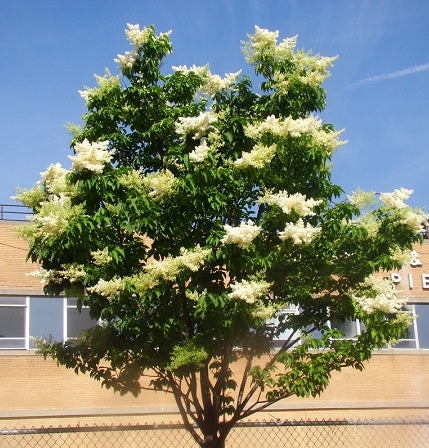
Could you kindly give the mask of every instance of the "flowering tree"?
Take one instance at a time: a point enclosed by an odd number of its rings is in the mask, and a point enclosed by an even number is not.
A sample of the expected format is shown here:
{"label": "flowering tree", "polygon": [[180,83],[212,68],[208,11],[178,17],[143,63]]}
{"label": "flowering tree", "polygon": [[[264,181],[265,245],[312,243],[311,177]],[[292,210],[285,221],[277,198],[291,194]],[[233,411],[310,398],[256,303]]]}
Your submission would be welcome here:
{"label": "flowering tree", "polygon": [[[18,192],[18,199],[35,210],[34,225],[24,228],[30,247],[29,257],[43,266],[39,271],[46,293],[76,296],[99,323],[74,341],[40,343],[43,353],[78,372],[87,372],[108,388],[137,395],[144,385],[173,394],[187,429],[202,447],[222,447],[234,423],[288,396],[318,396],[327,386],[331,372],[349,366],[360,369],[372,350],[400,337],[410,322],[392,285],[376,272],[400,267],[418,236],[423,215],[404,204],[411,191],[403,189],[379,196],[361,192],[340,201],[342,189],[330,182],[330,159],[341,142],[339,132],[314,114],[325,107],[325,91],[320,87],[335,59],[295,50],[296,37],[278,42],[278,33],[258,28],[243,45],[244,54],[261,82],[255,92],[251,79],[237,72],[221,76],[211,74],[209,67],[173,67],[171,74],[161,73],[161,61],[172,51],[169,33],[157,35],[154,28],[129,25],[126,32],[133,49],[116,59],[122,75],[95,76],[98,86],[80,91],[87,107],[82,128],[72,127],[74,154],[70,171],[52,164],[32,190]],[[364,332],[349,340],[333,324],[358,319],[363,322]],[[150,376],[150,384],[141,379]]]}

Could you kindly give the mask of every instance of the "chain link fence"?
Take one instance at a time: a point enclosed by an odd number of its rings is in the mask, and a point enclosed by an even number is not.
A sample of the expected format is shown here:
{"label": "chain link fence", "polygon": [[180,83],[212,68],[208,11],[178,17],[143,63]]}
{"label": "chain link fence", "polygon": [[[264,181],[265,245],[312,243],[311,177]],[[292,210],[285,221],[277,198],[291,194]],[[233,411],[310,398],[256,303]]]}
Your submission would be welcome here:
{"label": "chain link fence", "polygon": [[[231,432],[226,442],[226,447],[267,448],[281,447],[294,448],[324,447],[333,448],[401,448],[405,447],[416,448],[427,448],[429,444],[429,420],[359,420],[283,421],[274,421],[240,422]],[[189,448],[196,448],[197,445],[182,424],[131,425],[113,426],[91,426],[0,429],[0,448],[125,448]]]}

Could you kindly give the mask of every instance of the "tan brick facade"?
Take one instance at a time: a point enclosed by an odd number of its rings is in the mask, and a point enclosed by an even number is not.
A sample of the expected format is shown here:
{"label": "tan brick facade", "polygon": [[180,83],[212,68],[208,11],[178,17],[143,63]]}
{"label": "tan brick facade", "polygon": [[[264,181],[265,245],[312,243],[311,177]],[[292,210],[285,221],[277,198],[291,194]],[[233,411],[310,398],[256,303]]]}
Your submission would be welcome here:
{"label": "tan brick facade", "polygon": [[35,270],[38,266],[26,260],[28,249],[28,245],[18,234],[19,226],[30,225],[20,221],[0,221],[0,293],[4,293],[10,290],[14,290],[37,291],[42,294],[40,281],[26,274]]}
{"label": "tan brick facade", "polygon": [[[33,354],[14,354],[0,353],[0,420],[7,418],[47,418],[51,421],[66,416],[69,421],[87,421],[96,417],[103,422],[103,415],[116,414],[118,418],[125,414],[141,419],[143,415],[150,416],[149,420],[166,419],[165,414],[170,414],[169,419],[178,418],[173,398],[169,394],[144,390],[137,399],[130,395],[122,397],[118,394],[100,387],[99,383],[84,375],[77,375],[72,371],[58,366],[51,360],[44,360],[41,356]],[[367,363],[364,372],[348,369],[333,375],[332,383],[321,397],[316,399],[303,399],[292,397],[281,402],[267,411],[271,415],[281,415],[288,418],[337,417],[346,415],[364,418],[387,416],[429,416],[429,355],[416,353],[400,354],[388,352],[374,355],[373,359]]]}
{"label": "tan brick facade", "polygon": [[[0,351],[0,419],[50,416],[51,425],[56,418],[67,416],[68,422],[88,421],[89,415],[93,420],[100,419],[105,423],[115,422],[125,418],[120,414],[127,414],[127,419],[136,418],[129,414],[139,414],[139,420],[153,421],[160,412],[174,413],[168,420],[178,419],[174,402],[169,394],[144,390],[138,399],[131,396],[121,397],[110,390],[102,389],[99,384],[88,376],[80,375],[57,365],[51,360],[46,360],[32,351]],[[319,399],[286,399],[267,411],[272,415],[285,414],[289,418],[361,416],[367,418],[381,416],[429,416],[429,350],[386,350],[375,354],[363,373],[348,368],[341,373],[334,373],[331,385]],[[41,294],[39,280],[24,275],[38,267],[24,261],[27,250],[26,243],[17,236],[16,229],[17,223],[0,220],[0,295],[7,296],[13,291],[17,294]],[[423,265],[401,271],[402,279],[407,280],[410,272],[416,280],[424,273],[429,274],[429,243],[416,248]],[[428,300],[429,292],[415,281],[411,293],[423,302]],[[117,414],[106,421],[103,414]],[[157,417],[166,421],[167,417]],[[410,295],[409,288],[405,294]]]}

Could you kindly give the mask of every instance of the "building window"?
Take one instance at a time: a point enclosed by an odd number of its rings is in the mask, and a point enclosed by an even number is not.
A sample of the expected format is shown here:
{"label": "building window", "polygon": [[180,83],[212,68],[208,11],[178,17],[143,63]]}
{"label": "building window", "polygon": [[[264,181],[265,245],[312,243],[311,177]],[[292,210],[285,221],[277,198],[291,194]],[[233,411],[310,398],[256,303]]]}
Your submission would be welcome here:
{"label": "building window", "polygon": [[29,349],[29,297],[0,297],[0,349]]}
{"label": "building window", "polygon": [[[291,335],[292,334],[292,330],[291,329],[287,329],[281,333],[278,337],[273,340],[273,347],[276,349],[281,348],[284,343]],[[299,309],[296,305],[291,305],[281,310],[281,314],[284,315],[295,315],[299,313]],[[276,319],[271,319],[269,323],[272,327],[276,327],[279,323],[279,318],[274,318]]]}
{"label": "building window", "polygon": [[422,349],[429,349],[429,304],[414,304],[416,318],[415,323],[416,321],[416,327],[417,339],[419,344],[417,348]]}
{"label": "building window", "polygon": [[63,338],[63,297],[42,296],[30,297],[30,313],[29,326],[30,342],[29,340],[30,349],[34,349],[34,339],[46,339],[51,338],[56,341],[61,341]]}
{"label": "building window", "polygon": [[328,324],[331,329],[337,329],[343,333],[344,333],[344,339],[354,339],[361,334],[361,329],[362,325],[360,321],[357,320],[355,321],[346,320],[342,322],[335,320],[331,320]]}
{"label": "building window", "polygon": [[64,298],[64,312],[63,335],[63,340],[65,341],[71,338],[75,338],[79,336],[80,332],[96,325],[97,321],[92,319],[89,314],[89,307],[82,307],[80,311],[77,307],[78,300],[73,298]]}
{"label": "building window", "polygon": [[416,318],[415,305],[411,304],[403,306],[402,311],[407,312],[414,318],[411,324],[407,329],[402,339],[399,340],[396,344],[392,344],[391,348],[419,348],[418,342],[417,331],[417,322]]}
{"label": "building window", "polygon": [[[411,314],[413,318],[412,322],[401,339],[394,344],[390,345],[384,348],[407,349],[429,349],[429,304],[408,304],[403,307],[403,311]],[[347,320],[342,323],[333,319],[327,323],[330,328],[335,328],[344,333],[343,339],[353,339],[359,336],[364,330],[364,324],[358,320],[354,321]],[[286,340],[290,332],[286,330],[278,339],[274,341],[274,347],[280,347],[282,343]],[[298,313],[298,308],[291,308],[282,311],[286,314],[294,314]],[[314,330],[312,336],[319,339],[322,335],[320,331]],[[272,324],[275,325],[279,322],[273,319]]]}

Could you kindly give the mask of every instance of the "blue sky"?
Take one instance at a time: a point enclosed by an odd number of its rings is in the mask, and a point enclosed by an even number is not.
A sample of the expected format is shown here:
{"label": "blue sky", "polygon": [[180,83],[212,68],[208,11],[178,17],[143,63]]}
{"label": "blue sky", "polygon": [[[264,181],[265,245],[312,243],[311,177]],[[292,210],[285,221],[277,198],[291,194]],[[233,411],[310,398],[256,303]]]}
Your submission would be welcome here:
{"label": "blue sky", "polygon": [[165,61],[166,69],[173,65],[202,65],[208,62],[213,73],[234,72],[242,68],[245,73],[251,73],[252,68],[246,66],[240,50],[240,41],[253,32],[255,24],[273,30],[280,30],[280,39],[298,34],[298,48],[311,49],[325,56],[340,55],[326,83],[328,106],[322,117],[339,129],[346,128],[342,138],[350,141],[334,155],[333,180],[349,193],[358,188],[387,192],[400,187],[415,189],[409,204],[424,207],[429,211],[429,107],[429,2],[425,0],[179,0],[172,1],[84,0],[67,1],[57,0],[0,0],[0,146],[1,156],[0,203],[10,203],[16,187],[30,188],[50,163],[60,162],[69,168],[69,136],[64,127],[65,122],[79,123],[84,110],[84,102],[77,92],[85,85],[91,87],[95,85],[93,74],[103,74],[105,66],[116,72],[115,56],[130,49],[123,32],[127,23],[154,24],[159,32],[171,29],[174,54]]}

